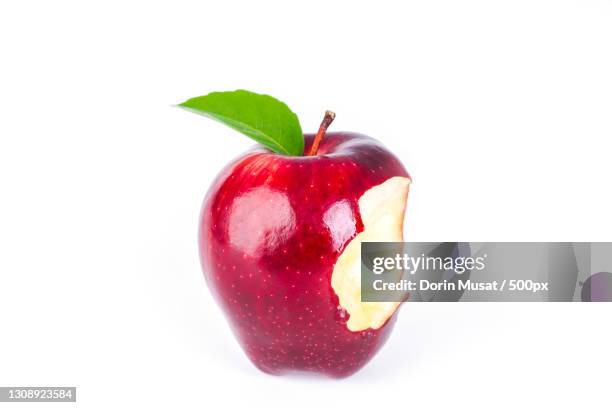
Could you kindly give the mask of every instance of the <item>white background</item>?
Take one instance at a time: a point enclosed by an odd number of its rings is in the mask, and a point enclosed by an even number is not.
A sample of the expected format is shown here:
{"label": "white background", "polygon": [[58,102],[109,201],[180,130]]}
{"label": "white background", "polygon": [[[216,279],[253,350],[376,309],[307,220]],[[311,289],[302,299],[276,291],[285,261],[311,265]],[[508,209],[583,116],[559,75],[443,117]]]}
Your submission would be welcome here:
{"label": "white background", "polygon": [[612,2],[603,0],[423,1],[398,2],[264,1],[21,1],[2,1],[0,19],[0,385],[77,385],[79,406],[213,407],[230,401],[250,406],[532,406],[575,405],[610,406],[611,304],[405,304],[390,342],[365,369],[349,379],[338,381],[307,377],[273,377],[258,372],[241,352],[206,287],[198,264],[196,238],[199,206],[212,178],[228,161],[252,145],[249,140],[220,125],[172,107],[187,98],[216,90],[248,89],[275,95],[299,114],[304,130],[315,131],[325,108],[338,113],[333,129],[354,130],[377,137],[402,159],[414,178],[407,216],[407,239],[428,241],[581,241],[612,240],[610,142],[612,135]]}

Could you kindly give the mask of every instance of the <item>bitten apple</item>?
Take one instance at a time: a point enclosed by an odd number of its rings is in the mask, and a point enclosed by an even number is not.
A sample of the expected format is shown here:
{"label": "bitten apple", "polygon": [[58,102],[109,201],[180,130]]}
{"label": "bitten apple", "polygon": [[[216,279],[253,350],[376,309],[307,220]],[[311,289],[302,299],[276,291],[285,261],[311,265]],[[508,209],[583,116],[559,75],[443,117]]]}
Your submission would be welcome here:
{"label": "bitten apple", "polygon": [[364,241],[401,241],[404,213],[411,178],[398,159],[376,140],[356,133],[325,133],[329,121],[321,127],[318,135],[304,135],[306,156],[290,156],[278,154],[260,146],[239,157],[222,171],[207,194],[202,208],[199,241],[202,267],[209,287],[226,315],[239,342],[252,362],[263,371],[276,374],[292,371],[313,371],[336,377],[348,376],[364,366],[382,346],[394,324],[398,303],[368,303],[360,301],[360,243]]}

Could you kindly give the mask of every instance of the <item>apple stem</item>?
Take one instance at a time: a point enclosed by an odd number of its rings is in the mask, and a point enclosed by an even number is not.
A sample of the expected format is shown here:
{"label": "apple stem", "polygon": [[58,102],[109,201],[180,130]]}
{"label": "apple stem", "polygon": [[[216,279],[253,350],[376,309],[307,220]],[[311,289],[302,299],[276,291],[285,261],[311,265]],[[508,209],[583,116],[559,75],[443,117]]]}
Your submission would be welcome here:
{"label": "apple stem", "polygon": [[310,150],[307,156],[314,156],[316,155],[321,141],[327,129],[332,122],[335,118],[335,113],[331,111],[327,110],[316,135]]}

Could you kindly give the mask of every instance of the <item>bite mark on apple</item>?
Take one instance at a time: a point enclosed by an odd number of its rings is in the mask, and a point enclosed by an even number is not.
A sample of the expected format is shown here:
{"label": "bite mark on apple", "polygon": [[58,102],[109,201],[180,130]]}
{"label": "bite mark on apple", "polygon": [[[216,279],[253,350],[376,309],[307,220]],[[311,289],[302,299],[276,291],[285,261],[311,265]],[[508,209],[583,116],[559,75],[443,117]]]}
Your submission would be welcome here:
{"label": "bite mark on apple", "polygon": [[347,246],[336,262],[332,274],[331,285],[339,300],[340,306],[349,313],[347,328],[352,331],[360,331],[368,329],[379,329],[391,317],[401,302],[361,302],[361,242],[403,242],[403,222],[410,182],[410,178],[402,177],[391,177],[384,182],[367,190],[358,200],[359,209],[364,228]]}

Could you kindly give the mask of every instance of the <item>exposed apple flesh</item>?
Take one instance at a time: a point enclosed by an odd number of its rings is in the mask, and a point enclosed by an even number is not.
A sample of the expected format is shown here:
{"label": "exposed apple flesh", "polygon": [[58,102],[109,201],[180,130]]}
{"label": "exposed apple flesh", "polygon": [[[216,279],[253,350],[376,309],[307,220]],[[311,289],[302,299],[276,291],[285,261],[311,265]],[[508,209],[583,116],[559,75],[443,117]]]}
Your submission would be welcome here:
{"label": "exposed apple flesh", "polygon": [[[384,343],[395,321],[397,303],[359,303],[359,272],[355,265],[359,257],[359,240],[393,241],[402,239],[401,227],[410,177],[397,158],[374,139],[354,133],[329,133],[321,141],[313,156],[283,156],[259,147],[238,158],[220,174],[208,193],[202,208],[199,243],[202,264],[207,283],[227,317],[240,344],[253,363],[263,371],[279,374],[289,371],[313,371],[336,377],[348,376],[363,367]],[[311,151],[314,135],[305,135],[305,152]]]}
{"label": "exposed apple flesh", "polygon": [[379,329],[397,309],[399,302],[361,302],[361,262],[360,249],[362,242],[395,242],[403,240],[403,222],[410,181],[408,178],[396,176],[368,190],[359,198],[358,203],[364,230],[355,236],[347,246],[338,259],[333,270],[331,285],[339,299],[340,306],[346,310],[350,316],[347,322],[348,329],[352,331],[359,331],[369,329]]}

